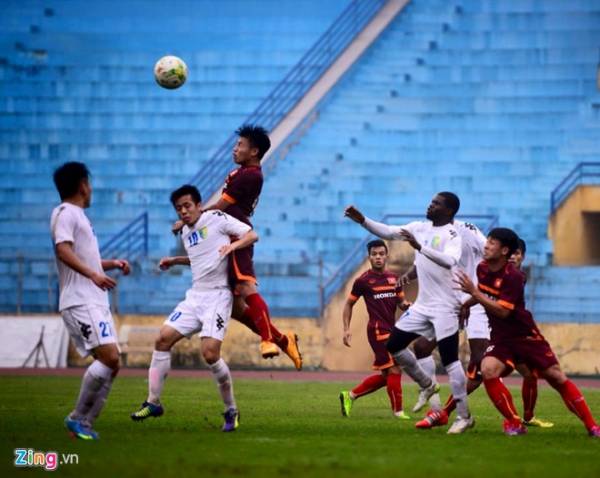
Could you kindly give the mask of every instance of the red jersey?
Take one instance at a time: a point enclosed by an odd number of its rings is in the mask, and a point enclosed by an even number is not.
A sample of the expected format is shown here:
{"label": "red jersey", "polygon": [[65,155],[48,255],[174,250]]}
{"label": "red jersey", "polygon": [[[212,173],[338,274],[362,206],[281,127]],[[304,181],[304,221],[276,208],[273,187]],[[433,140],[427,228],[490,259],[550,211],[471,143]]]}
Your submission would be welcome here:
{"label": "red jersey", "polygon": [[524,295],[525,279],[524,273],[514,267],[513,263],[507,263],[501,270],[494,272],[490,271],[487,262],[483,261],[477,266],[478,289],[500,305],[511,311],[510,315],[504,319],[487,312],[491,330],[491,344],[522,338],[544,339],[541,334],[530,312],[525,307]]}
{"label": "red jersey", "polygon": [[362,296],[364,298],[367,310],[369,316],[368,329],[374,329],[377,335],[388,333],[391,331],[396,321],[395,316],[396,308],[404,300],[404,293],[401,287],[397,287],[398,276],[390,271],[376,272],[371,269],[364,273],[354,281],[351,293],[349,298],[354,301],[358,300]]}
{"label": "red jersey", "polygon": [[229,203],[228,207],[223,211],[235,218],[251,226],[249,218],[253,213],[258,201],[259,196],[261,192],[263,183],[263,174],[260,166],[242,166],[231,172],[226,179],[225,186],[222,192],[222,198]]}

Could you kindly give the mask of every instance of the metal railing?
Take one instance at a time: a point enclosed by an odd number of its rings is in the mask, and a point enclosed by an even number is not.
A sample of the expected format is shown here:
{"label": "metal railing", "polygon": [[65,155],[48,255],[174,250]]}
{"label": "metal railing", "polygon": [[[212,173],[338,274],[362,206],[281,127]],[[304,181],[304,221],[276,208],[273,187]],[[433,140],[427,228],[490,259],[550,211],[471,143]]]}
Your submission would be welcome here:
{"label": "metal railing", "polygon": [[[320,302],[324,307],[346,282],[349,276],[365,259],[365,252],[366,244],[376,236],[369,234],[363,240],[358,242],[354,248],[350,251],[342,263],[320,289],[321,296]],[[485,232],[490,230],[498,224],[498,216],[494,215],[461,215],[456,217],[458,219],[475,223],[479,227]],[[400,220],[403,224],[413,220],[423,220],[423,213],[418,214],[387,214],[379,221],[387,224],[392,220]]]}
{"label": "metal railing", "polygon": [[101,257],[106,258],[117,257],[121,257],[131,261],[147,255],[149,247],[148,242],[148,212],[144,212],[137,217],[105,243],[100,249]]}
{"label": "metal railing", "polygon": [[567,175],[551,193],[551,214],[554,214],[558,208],[567,198],[575,188],[581,185],[585,185],[600,184],[600,162],[581,162]]}
{"label": "metal railing", "polygon": [[[243,122],[259,124],[270,131],[291,111],[307,92],[364,28],[385,4],[387,0],[353,0],[342,13],[281,81]],[[231,167],[231,153],[237,139],[233,132],[193,178],[189,181],[198,187],[204,197],[208,198],[214,194],[222,184]]]}

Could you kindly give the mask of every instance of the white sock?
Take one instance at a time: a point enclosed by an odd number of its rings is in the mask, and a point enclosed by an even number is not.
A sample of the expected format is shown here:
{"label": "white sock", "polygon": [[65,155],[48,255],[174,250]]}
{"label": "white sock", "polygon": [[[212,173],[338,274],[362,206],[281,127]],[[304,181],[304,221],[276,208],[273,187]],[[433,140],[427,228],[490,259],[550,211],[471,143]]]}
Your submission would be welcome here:
{"label": "white sock", "polygon": [[393,356],[396,361],[409,376],[422,388],[427,388],[431,386],[432,380],[430,376],[420,367],[414,354],[414,353],[407,348],[406,348],[395,353]]}
{"label": "white sock", "polygon": [[217,362],[208,365],[217,384],[221,396],[225,407],[225,411],[231,408],[237,408],[233,392],[233,386],[232,379],[229,368],[225,361],[221,358]]}
{"label": "white sock", "polygon": [[[435,383],[437,383],[437,380],[435,372],[436,368],[435,362],[432,355],[417,360],[417,362],[423,370],[431,379]],[[430,397],[429,402],[432,410],[440,411],[442,407],[441,400],[439,394],[435,393]]]}
{"label": "white sock", "polygon": [[152,359],[148,374],[148,394],[147,401],[156,405],[160,404],[160,399],[166,378],[171,366],[171,351],[161,351],[153,350]]}
{"label": "white sock", "polygon": [[112,376],[113,370],[96,359],[88,368],[83,376],[79,396],[74,411],[70,414],[70,418],[78,420],[82,420],[87,414],[93,406],[97,399],[101,389],[105,382],[112,380]]}
{"label": "white sock", "polygon": [[470,416],[467,399],[467,393],[466,386],[467,382],[464,370],[460,361],[456,361],[444,367],[448,374],[451,389],[456,405],[457,415],[463,418],[466,418]]}
{"label": "white sock", "polygon": [[114,379],[111,375],[111,379],[104,382],[99,391],[97,395],[96,400],[88,412],[84,417],[83,422],[91,427],[92,427],[95,420],[96,420],[104,406],[113,384]]}
{"label": "white sock", "polygon": [[437,383],[435,372],[436,368],[435,362],[432,355],[427,356],[429,357],[421,358],[416,361],[426,374],[431,377],[432,380]]}

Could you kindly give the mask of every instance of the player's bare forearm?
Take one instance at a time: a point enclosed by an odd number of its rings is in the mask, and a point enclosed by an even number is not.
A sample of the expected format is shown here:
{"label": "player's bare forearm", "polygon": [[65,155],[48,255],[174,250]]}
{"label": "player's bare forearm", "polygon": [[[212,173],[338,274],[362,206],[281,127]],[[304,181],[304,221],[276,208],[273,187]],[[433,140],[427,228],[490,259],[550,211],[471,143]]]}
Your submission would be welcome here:
{"label": "player's bare forearm", "polygon": [[94,271],[90,268],[85,265],[78,257],[73,250],[71,243],[63,242],[56,245],[56,255],[58,259],[70,268],[74,270],[85,277],[90,278],[94,275]]}
{"label": "player's bare forearm", "polygon": [[342,317],[343,319],[343,325],[344,331],[345,331],[349,330],[352,316],[352,312],[354,304],[354,303],[350,301],[346,301],[345,305],[344,305]]}
{"label": "player's bare forearm", "polygon": [[478,290],[473,293],[472,297],[479,303],[483,306],[486,312],[497,317],[504,319],[508,318],[511,313],[511,311],[494,301]]}
{"label": "player's bare forearm", "polygon": [[121,259],[112,259],[108,260],[104,259],[101,261],[103,270],[106,271],[117,269],[121,270],[124,275],[128,275],[130,271],[130,266],[127,260]]}
{"label": "player's bare forearm", "polygon": [[462,307],[469,308],[470,308],[477,304],[478,302],[472,295],[469,299],[462,304]]}
{"label": "player's bare forearm", "polygon": [[225,209],[231,205],[231,204],[221,197],[222,198],[219,198],[217,202],[211,205],[204,208],[203,207],[203,211],[216,210],[224,211]]}
{"label": "player's bare forearm", "polygon": [[258,241],[258,234],[253,230],[251,230],[239,239],[233,242],[231,245],[235,250],[244,248],[249,246]]}
{"label": "player's bare forearm", "polygon": [[190,260],[188,256],[176,256],[171,258],[172,260],[172,265],[179,265],[190,266]]}
{"label": "player's bare forearm", "polygon": [[351,343],[352,336],[350,330],[350,324],[352,316],[352,311],[354,302],[350,299],[345,302],[343,313],[343,342],[345,346],[350,347]]}

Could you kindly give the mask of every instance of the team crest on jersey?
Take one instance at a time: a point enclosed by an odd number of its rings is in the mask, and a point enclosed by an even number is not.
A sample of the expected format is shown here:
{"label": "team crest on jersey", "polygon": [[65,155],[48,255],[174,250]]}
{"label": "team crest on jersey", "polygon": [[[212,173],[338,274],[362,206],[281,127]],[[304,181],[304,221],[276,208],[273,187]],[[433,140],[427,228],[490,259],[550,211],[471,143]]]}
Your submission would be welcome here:
{"label": "team crest on jersey", "polygon": [[397,284],[396,283],[396,279],[392,277],[389,277],[387,278],[388,284],[393,285]]}
{"label": "team crest on jersey", "polygon": [[208,228],[205,226],[198,231],[201,238],[205,240],[208,235]]}
{"label": "team crest on jersey", "polygon": [[502,284],[502,280],[501,278],[497,278],[494,283],[494,287],[497,289],[499,289],[500,288]]}
{"label": "team crest on jersey", "polygon": [[368,282],[370,284],[375,284],[376,281],[373,279],[369,279]]}
{"label": "team crest on jersey", "polygon": [[441,243],[441,239],[440,236],[434,236],[431,242],[431,247],[438,249]]}

